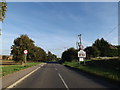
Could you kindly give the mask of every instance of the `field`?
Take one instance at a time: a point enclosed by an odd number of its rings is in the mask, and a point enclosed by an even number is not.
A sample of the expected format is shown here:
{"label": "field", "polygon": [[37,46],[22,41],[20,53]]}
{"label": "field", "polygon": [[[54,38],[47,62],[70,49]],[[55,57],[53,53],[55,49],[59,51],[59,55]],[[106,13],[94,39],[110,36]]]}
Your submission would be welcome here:
{"label": "field", "polygon": [[[102,62],[98,60],[99,61],[94,62],[96,61],[92,62],[93,61],[87,61],[89,62],[85,64],[87,65],[83,65],[81,64],[80,66],[78,62],[66,62],[62,64],[65,65],[79,69],[83,71],[91,73],[95,75],[101,76],[112,80],[119,81],[120,81],[120,76],[119,67],[118,63],[119,65],[120,61],[117,61],[117,63],[114,59],[114,61],[109,60],[111,61],[103,61],[102,59]],[[81,63],[83,63],[82,61]],[[109,68],[110,67],[112,68]]]}
{"label": "field", "polygon": [[16,63],[12,60],[0,60],[0,65],[15,65]]}
{"label": "field", "polygon": [[28,62],[30,63],[26,63],[25,65],[2,65],[1,64],[0,69],[1,73],[0,71],[0,77],[4,76],[17,71],[30,67],[41,63],[39,62]]}

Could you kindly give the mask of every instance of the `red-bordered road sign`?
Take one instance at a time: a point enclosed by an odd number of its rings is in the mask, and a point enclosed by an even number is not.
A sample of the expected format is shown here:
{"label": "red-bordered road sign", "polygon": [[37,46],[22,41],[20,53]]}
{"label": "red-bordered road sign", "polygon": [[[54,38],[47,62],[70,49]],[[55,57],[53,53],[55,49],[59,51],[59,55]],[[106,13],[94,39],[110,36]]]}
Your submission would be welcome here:
{"label": "red-bordered road sign", "polygon": [[26,50],[24,50],[24,54],[27,54],[29,52]]}

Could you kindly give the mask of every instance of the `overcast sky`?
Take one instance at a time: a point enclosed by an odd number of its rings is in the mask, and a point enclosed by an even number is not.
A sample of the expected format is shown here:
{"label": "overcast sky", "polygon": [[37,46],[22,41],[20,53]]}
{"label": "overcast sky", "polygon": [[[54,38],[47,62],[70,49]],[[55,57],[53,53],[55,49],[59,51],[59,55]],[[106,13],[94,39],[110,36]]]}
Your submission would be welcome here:
{"label": "overcast sky", "polygon": [[98,38],[103,38],[112,44],[117,45],[118,43],[118,26],[117,28],[118,22],[118,3],[116,2],[96,2],[98,3],[92,2],[65,2],[57,2],[59,3],[52,2],[48,2],[44,3],[40,2],[25,2],[27,3],[20,2],[14,3],[16,2],[9,2],[8,4],[7,2],[8,11],[7,9],[6,17],[3,24],[3,54],[10,54],[10,48],[12,44],[13,46],[13,41],[22,34],[27,34],[31,39],[35,41],[35,45],[36,45],[42,48],[46,51],[50,50],[53,53],[61,57],[61,53],[66,49],[71,47],[75,47],[76,49],[76,41],[78,41],[79,40],[77,35],[82,33],[82,40],[84,47],[92,45],[93,42]]}

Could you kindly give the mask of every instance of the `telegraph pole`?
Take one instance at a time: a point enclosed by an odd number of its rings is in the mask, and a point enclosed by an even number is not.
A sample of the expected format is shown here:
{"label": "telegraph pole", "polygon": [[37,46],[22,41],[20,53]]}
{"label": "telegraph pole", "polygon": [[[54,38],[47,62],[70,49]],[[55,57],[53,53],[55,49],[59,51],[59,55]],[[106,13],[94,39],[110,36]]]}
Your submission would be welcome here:
{"label": "telegraph pole", "polygon": [[83,50],[82,39],[82,35],[80,34],[78,35],[80,42],[78,43],[79,49],[79,50]]}
{"label": "telegraph pole", "polygon": [[84,61],[84,65],[85,65],[85,61],[84,58],[86,57],[86,53],[83,49],[82,41],[82,37],[81,36],[83,35],[80,34],[78,35],[80,42],[78,42],[79,52],[78,50],[79,63],[80,65],[80,61]]}
{"label": "telegraph pole", "polygon": [[81,34],[78,35],[78,36],[80,40],[80,46],[82,44],[81,39]]}

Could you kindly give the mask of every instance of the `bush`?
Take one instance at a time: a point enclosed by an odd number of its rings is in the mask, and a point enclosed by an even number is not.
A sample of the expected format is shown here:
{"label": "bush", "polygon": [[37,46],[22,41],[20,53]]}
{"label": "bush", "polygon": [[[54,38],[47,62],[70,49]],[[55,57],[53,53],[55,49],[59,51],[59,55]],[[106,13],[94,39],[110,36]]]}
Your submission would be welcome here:
{"label": "bush", "polygon": [[110,69],[117,71],[120,71],[120,60],[118,59],[111,59],[109,60],[94,60],[86,62],[87,65],[89,66],[98,67]]}

